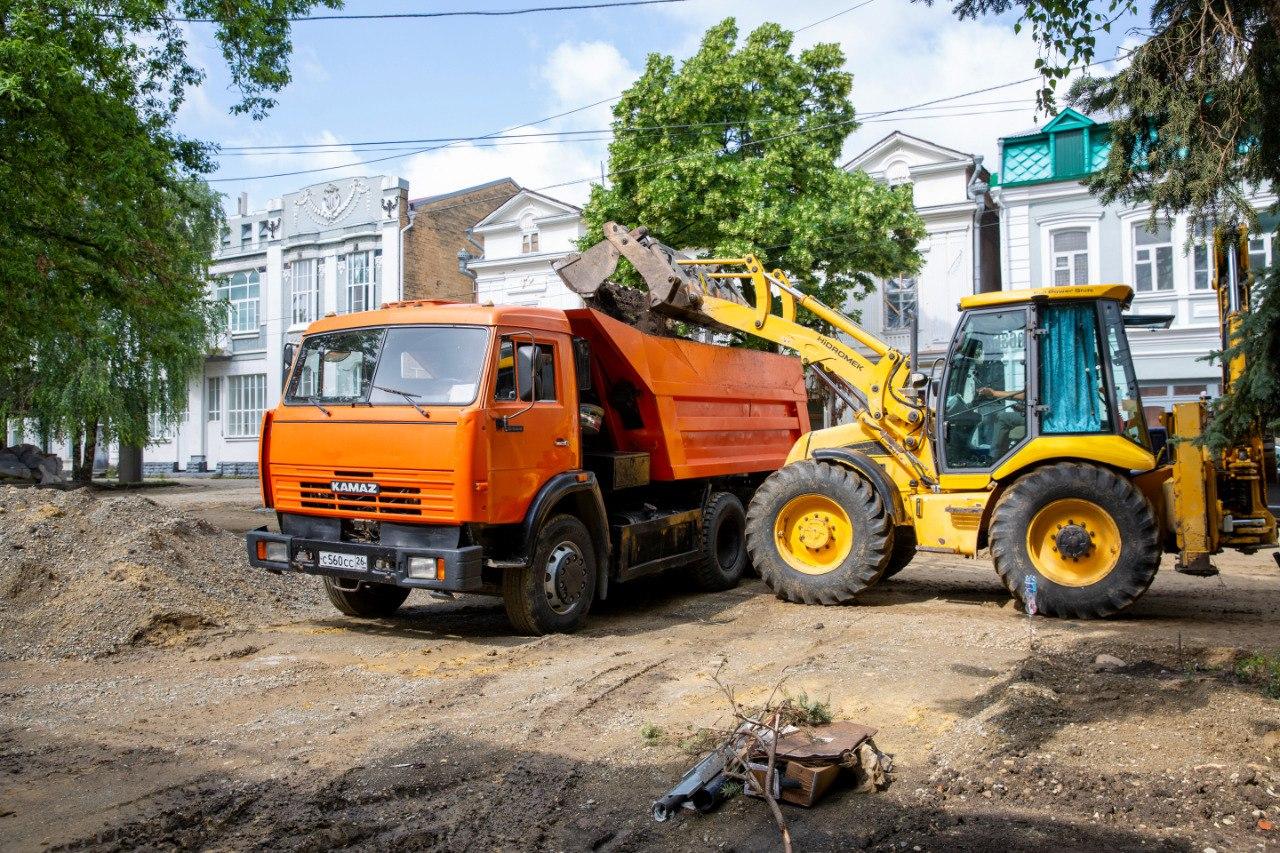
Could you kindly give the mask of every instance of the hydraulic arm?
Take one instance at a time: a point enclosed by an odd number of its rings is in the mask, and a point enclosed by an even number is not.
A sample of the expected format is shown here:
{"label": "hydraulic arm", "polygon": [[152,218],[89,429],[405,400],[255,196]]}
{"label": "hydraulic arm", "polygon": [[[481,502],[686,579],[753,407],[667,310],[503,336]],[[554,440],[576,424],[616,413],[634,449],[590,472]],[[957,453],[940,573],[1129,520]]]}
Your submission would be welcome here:
{"label": "hydraulic arm", "polygon": [[[857,418],[901,464],[927,486],[936,485],[937,478],[927,436],[927,409],[919,393],[922,382],[912,375],[904,354],[889,346],[839,312],[798,290],[781,270],[767,271],[756,257],[688,259],[650,237],[645,228],[631,230],[610,221],[604,227],[605,239],[582,254],[572,254],[553,265],[568,288],[585,297],[593,296],[616,269],[619,259],[625,257],[647,284],[651,311],[704,327],[745,332],[795,351],[816,376],[849,406]],[[826,334],[797,322],[797,308],[804,308],[834,330],[848,336],[871,356],[834,334]]]}

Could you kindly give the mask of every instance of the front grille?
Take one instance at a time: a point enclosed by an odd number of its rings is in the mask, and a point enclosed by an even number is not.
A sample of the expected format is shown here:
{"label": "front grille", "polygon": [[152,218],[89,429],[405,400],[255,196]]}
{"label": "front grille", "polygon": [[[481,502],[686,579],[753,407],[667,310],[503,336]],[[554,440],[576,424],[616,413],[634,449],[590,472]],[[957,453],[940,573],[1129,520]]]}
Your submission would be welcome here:
{"label": "front grille", "polygon": [[[452,472],[384,469],[355,471],[296,465],[273,464],[271,468],[272,486],[277,511],[297,510],[312,513],[390,519],[451,520],[454,513]],[[378,483],[379,494],[335,493],[330,486],[334,480]]]}
{"label": "front grille", "polygon": [[334,493],[328,483],[302,481],[299,487],[300,505],[304,508],[356,512],[371,512],[384,514],[421,515],[421,489],[414,487],[402,487],[382,486],[379,494],[365,495]]}

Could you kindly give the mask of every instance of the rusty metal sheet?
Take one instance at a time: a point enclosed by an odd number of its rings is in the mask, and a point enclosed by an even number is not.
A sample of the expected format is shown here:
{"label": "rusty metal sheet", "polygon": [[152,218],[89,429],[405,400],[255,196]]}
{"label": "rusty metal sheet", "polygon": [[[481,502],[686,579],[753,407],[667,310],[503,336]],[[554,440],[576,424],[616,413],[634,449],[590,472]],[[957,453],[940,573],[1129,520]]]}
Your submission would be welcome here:
{"label": "rusty metal sheet", "polygon": [[776,745],[776,758],[802,762],[819,762],[838,761],[845,755],[853,751],[876,734],[877,730],[854,722],[838,721],[826,726],[810,728],[803,728],[779,738]]}

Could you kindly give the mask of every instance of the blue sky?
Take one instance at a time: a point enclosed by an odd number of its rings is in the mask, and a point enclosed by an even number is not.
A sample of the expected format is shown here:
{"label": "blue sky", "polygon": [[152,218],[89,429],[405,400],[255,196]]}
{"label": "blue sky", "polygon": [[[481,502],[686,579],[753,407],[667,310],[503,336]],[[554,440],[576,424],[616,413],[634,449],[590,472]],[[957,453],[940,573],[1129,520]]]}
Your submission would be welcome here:
{"label": "blue sky", "polygon": [[[640,72],[650,51],[689,56],[706,27],[732,14],[744,32],[768,19],[796,29],[854,5],[854,0],[781,3],[758,0],[691,0],[671,5],[540,14],[517,17],[297,23],[294,28],[293,80],[266,121],[254,122],[227,112],[234,99],[208,25],[188,24],[194,59],[208,69],[208,81],[192,94],[180,117],[181,131],[228,145],[334,144],[322,154],[222,155],[214,186],[232,197],[247,190],[254,208],[277,195],[330,178],[358,174],[392,174],[408,179],[414,198],[507,176],[532,189],[572,181],[547,193],[581,203],[606,156],[605,143],[454,145],[430,153],[395,152],[397,160],[348,166],[389,152],[361,153],[339,147],[352,141],[481,135],[617,95]],[[853,101],[860,114],[894,108],[1031,76],[1036,52],[1027,34],[1013,34],[1012,19],[958,22],[944,3],[929,7],[900,0],[874,0],[870,4],[798,33],[797,48],[822,40],[840,43],[854,75]],[[845,144],[849,157],[896,128],[966,152],[985,154],[993,169],[998,136],[1037,124],[1032,83],[964,99],[951,106],[865,123]],[[352,13],[479,8],[501,9],[529,5],[521,0],[437,0],[429,5],[391,0],[351,0],[345,11]],[[605,129],[610,119],[607,105],[516,132]],[[1100,39],[1098,57],[1109,57],[1131,40],[1122,25]],[[263,178],[267,174],[337,166],[343,167],[289,177]]]}

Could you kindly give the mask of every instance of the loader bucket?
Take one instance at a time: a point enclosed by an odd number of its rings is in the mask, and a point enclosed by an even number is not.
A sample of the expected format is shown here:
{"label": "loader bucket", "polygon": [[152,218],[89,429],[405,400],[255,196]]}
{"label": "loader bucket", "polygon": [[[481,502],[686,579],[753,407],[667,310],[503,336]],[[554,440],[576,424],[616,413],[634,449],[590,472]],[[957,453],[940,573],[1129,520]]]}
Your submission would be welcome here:
{"label": "loader bucket", "polygon": [[650,237],[646,228],[629,229],[609,221],[604,228],[605,239],[584,252],[572,254],[553,264],[553,268],[569,289],[585,298],[591,298],[616,270],[620,257],[626,257],[644,281],[649,293],[650,307],[671,315],[694,314],[701,301],[701,285],[697,277],[677,264],[675,251]]}

